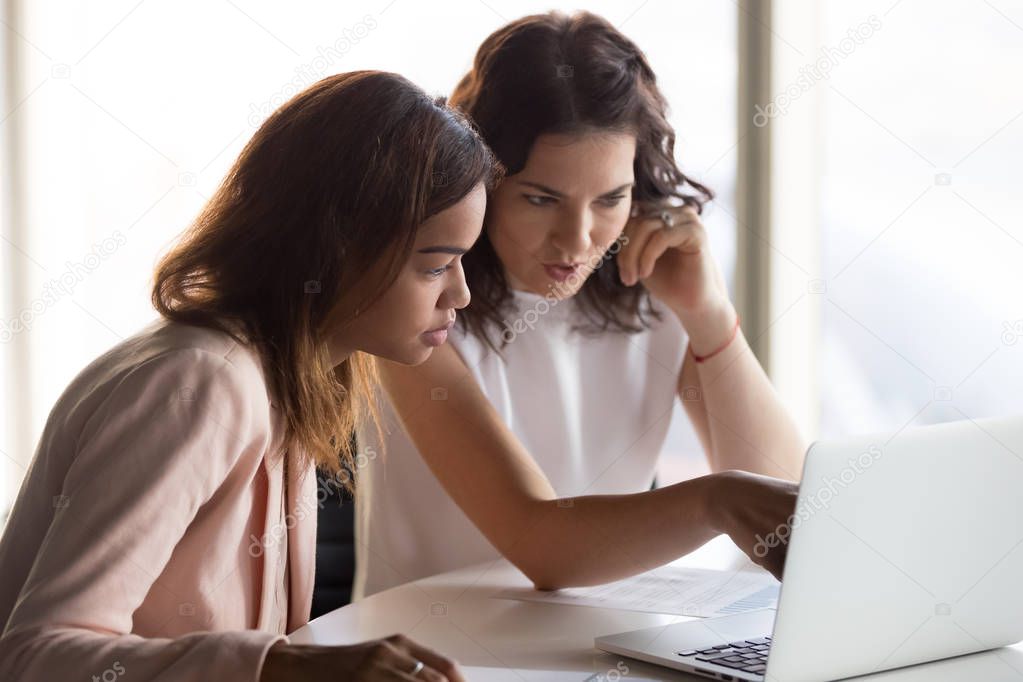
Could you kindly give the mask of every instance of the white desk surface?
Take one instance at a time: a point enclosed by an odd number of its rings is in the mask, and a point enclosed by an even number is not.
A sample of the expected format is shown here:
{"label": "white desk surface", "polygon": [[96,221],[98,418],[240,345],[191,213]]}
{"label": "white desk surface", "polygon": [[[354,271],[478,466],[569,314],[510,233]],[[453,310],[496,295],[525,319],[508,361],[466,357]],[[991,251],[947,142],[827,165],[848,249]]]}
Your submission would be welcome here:
{"label": "white desk surface", "polygon": [[[708,679],[600,651],[593,646],[594,636],[684,621],[690,617],[492,598],[507,587],[532,587],[528,579],[508,562],[502,559],[426,578],[381,592],[321,616],[289,636],[294,644],[349,644],[401,633],[460,662],[469,682],[557,682],[573,680],[596,682],[640,682],[644,680],[703,680]],[[881,682],[1023,682],[1023,643],[1014,646],[858,678]],[[680,565],[709,568],[750,567],[750,563],[727,537],[723,535],[676,563]]]}

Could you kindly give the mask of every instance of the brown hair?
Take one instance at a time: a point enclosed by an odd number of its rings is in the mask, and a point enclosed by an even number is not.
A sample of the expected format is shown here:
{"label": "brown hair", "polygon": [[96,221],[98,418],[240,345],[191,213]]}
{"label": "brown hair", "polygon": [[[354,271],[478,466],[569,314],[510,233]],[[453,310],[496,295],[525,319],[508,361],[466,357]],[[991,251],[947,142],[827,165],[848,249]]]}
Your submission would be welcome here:
{"label": "brown hair", "polygon": [[[462,78],[449,101],[469,116],[510,176],[522,170],[538,135],[606,130],[631,132],[637,136],[633,201],[653,206],[670,204],[673,197],[701,212],[704,204],[715,196],[709,188],[684,176],[674,160],[675,133],[667,121],[667,104],[656,83],[655,75],[640,49],[603,18],[584,11],[568,16],[558,12],[523,17],[493,32],[478,49],[471,71]],[[616,258],[610,258],[587,278],[578,295],[585,322],[579,329],[597,334],[610,330],[632,333],[648,327],[649,294],[641,283],[629,288],[620,282]],[[489,331],[499,328],[511,296],[500,261],[485,231],[473,249],[462,260],[473,299],[459,317],[475,336],[497,350]],[[686,184],[697,191],[693,195],[681,191]]]}
{"label": "brown hair", "polygon": [[[420,223],[459,201],[480,183],[491,189],[500,169],[489,150],[463,116],[394,73],[359,71],[325,77],[284,104],[260,126],[191,227],[157,266],[151,300],[160,314],[174,321],[220,329],[258,348],[274,396],[288,423],[286,440],[331,475],[351,470],[354,453],[350,435],[361,418],[369,415],[379,428],[377,411],[369,395],[377,375],[372,358],[358,351],[333,369],[327,345],[328,333],[374,302],[393,283],[411,251]],[[374,294],[352,301],[354,284]],[[244,339],[231,331],[237,324]]]}

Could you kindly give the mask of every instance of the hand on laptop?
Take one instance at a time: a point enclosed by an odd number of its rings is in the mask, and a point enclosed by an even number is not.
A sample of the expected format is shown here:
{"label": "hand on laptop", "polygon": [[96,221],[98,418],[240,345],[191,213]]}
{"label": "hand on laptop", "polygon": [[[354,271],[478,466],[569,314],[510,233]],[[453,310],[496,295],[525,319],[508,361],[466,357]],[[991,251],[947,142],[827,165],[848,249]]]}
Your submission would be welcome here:
{"label": "hand on laptop", "polygon": [[786,550],[798,493],[798,483],[739,470],[729,470],[710,475],[715,479],[710,511],[711,522],[716,529],[727,534],[740,549],[755,563],[770,571],[778,580],[782,579]]}

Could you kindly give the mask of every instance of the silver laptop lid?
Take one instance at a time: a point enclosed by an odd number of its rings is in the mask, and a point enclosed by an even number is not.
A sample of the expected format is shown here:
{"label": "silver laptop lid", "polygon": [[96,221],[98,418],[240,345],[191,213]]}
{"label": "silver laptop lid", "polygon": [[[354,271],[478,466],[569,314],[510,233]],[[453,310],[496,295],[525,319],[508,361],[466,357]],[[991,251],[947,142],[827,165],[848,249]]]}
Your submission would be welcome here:
{"label": "silver laptop lid", "polygon": [[1023,417],[969,420],[813,443],[808,453],[793,523],[764,540],[765,544],[785,539],[790,541],[766,678],[786,682],[852,676],[1007,645],[1023,638]]}

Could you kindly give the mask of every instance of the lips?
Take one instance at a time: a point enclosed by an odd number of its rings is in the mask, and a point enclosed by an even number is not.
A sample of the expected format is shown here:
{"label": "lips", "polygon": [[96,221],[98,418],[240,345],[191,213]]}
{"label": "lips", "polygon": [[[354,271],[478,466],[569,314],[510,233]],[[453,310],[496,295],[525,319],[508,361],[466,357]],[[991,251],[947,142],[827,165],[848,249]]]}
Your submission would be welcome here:
{"label": "lips", "polygon": [[579,270],[581,263],[573,263],[562,262],[558,263],[549,263],[543,265],[545,271],[549,277],[559,282],[565,281]]}
{"label": "lips", "polygon": [[436,347],[442,345],[447,340],[448,330],[455,324],[453,319],[445,325],[436,329],[430,330],[423,333],[420,338],[425,345],[429,347]]}
{"label": "lips", "polygon": [[455,323],[455,319],[449,320],[449,322],[442,326],[437,328],[428,330],[424,333],[444,332],[448,331],[453,327]]}

